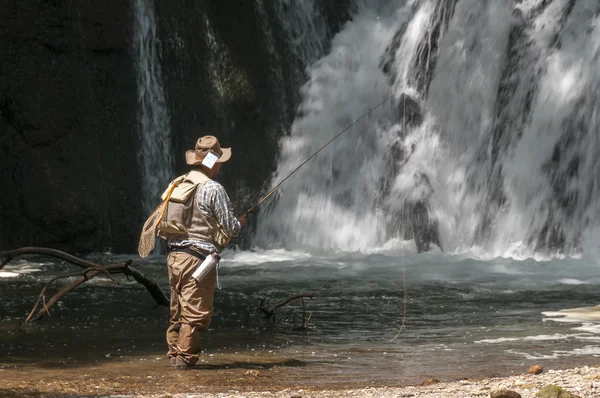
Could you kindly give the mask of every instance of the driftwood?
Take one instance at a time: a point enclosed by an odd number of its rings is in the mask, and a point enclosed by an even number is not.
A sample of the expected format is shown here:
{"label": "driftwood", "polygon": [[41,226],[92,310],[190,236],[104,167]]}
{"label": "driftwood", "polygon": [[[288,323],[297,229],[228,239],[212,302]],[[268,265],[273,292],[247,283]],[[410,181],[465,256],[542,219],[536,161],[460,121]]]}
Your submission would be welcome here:
{"label": "driftwood", "polygon": [[[26,323],[40,319],[45,315],[49,315],[49,309],[61,299],[66,294],[88,280],[100,274],[104,274],[114,282],[118,284],[118,281],[113,278],[110,274],[122,274],[133,277],[135,280],[144,286],[159,305],[169,305],[169,299],[160,288],[158,284],[153,279],[146,276],[130,264],[133,262],[130,260],[123,262],[103,265],[90,262],[64,252],[55,249],[35,247],[26,247],[13,250],[0,253],[0,258],[5,258],[0,265],[0,270],[7,264],[15,258],[22,255],[31,254],[45,255],[61,259],[84,269],[83,273],[59,276],[51,280],[42,290],[35,305],[31,311],[25,322]],[[46,291],[50,284],[59,279],[67,278],[70,277],[77,277],[76,279],[56,293],[51,299],[46,302],[45,297]],[[38,308],[42,303],[42,308]]]}
{"label": "driftwood", "polygon": [[299,299],[301,300],[303,309],[303,313],[302,320],[303,318],[302,326],[299,328],[302,330],[306,329],[312,315],[312,311],[306,319],[306,314],[304,302],[304,298],[308,298],[313,299],[313,293],[305,293],[291,296],[284,300],[276,304],[267,307],[263,306],[266,299],[263,299],[259,305],[259,309],[264,313],[267,318],[272,320],[272,322],[275,322],[275,313],[277,309],[285,305],[294,300]]}

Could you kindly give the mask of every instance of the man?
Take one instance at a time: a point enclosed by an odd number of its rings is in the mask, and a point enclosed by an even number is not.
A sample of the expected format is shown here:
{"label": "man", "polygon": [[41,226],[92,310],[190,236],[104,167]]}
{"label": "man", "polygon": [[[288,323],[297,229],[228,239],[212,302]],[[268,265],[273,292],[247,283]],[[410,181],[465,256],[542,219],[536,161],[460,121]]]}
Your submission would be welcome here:
{"label": "man", "polygon": [[168,266],[171,295],[170,300],[170,325],[166,334],[168,353],[171,365],[178,368],[192,367],[198,360],[201,351],[200,340],[200,332],[208,329],[213,313],[214,287],[216,278],[216,267],[212,269],[204,279],[199,282],[192,278],[192,274],[205,258],[212,253],[221,251],[226,244],[218,238],[224,235],[229,238],[237,235],[247,219],[244,215],[238,220],[234,215],[230,200],[223,186],[211,179],[219,174],[221,164],[229,160],[231,156],[231,148],[221,148],[217,139],[213,135],[199,138],[194,149],[185,153],[187,163],[193,169],[183,177],[183,181],[176,189],[187,190],[189,197],[185,202],[173,200],[179,193],[175,191],[169,202],[168,212],[185,214],[180,220],[185,230],[185,236],[178,239],[168,239]]}

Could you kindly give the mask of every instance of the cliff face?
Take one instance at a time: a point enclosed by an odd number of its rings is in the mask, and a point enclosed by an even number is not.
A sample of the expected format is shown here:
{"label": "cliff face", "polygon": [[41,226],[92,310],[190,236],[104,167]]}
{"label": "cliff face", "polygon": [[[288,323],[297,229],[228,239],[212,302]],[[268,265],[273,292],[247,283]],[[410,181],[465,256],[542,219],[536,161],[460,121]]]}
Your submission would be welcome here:
{"label": "cliff face", "polygon": [[[146,216],[142,208],[141,179],[137,157],[140,149],[135,61],[132,46],[134,2],[81,0],[32,0],[26,1],[6,0],[0,7],[0,249],[31,245],[52,247],[77,252],[102,251],[135,253],[140,228]],[[278,148],[278,139],[292,121],[305,66],[289,48],[273,2],[195,1],[154,2],[163,82],[172,134],[171,141],[176,175],[185,171],[184,152],[192,148],[198,137],[207,134],[217,135],[224,146],[233,146],[233,159],[224,169],[221,180],[241,210],[252,202],[272,172]],[[347,15],[348,5],[322,1],[319,12],[326,24],[323,39],[328,40]]]}
{"label": "cliff face", "polygon": [[111,7],[100,8],[100,2],[83,0],[73,1],[8,1],[1,6],[0,42],[2,58],[0,62],[0,150],[2,166],[0,170],[0,239],[2,249],[26,245],[38,245],[80,251],[111,249],[117,251],[128,250],[137,232],[132,227],[139,219],[139,185],[135,153],[137,143],[134,135],[136,120],[135,80],[129,53],[130,21],[131,10],[126,2],[112,2]]}

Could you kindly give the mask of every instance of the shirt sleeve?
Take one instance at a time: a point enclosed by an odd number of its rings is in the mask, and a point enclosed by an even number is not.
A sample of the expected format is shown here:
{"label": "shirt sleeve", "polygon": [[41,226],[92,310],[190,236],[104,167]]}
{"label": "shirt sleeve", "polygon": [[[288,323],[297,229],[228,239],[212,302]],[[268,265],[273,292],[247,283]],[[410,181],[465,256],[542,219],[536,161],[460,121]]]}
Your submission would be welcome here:
{"label": "shirt sleeve", "polygon": [[210,191],[211,192],[210,199],[210,206],[212,211],[223,230],[229,237],[237,236],[241,230],[241,225],[237,218],[235,217],[230,199],[222,185],[215,182],[206,184],[211,184]]}

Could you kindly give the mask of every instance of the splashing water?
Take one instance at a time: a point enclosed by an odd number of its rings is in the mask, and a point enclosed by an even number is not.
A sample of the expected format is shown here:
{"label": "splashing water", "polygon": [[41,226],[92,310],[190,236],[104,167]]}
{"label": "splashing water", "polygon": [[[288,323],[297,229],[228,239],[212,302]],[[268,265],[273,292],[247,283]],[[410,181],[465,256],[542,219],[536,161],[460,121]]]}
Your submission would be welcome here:
{"label": "splashing water", "polygon": [[599,94],[600,80],[597,64],[600,53],[600,7],[595,1],[577,0],[486,2],[475,0],[431,0],[364,4],[350,23],[333,39],[331,52],[315,63],[301,92],[303,99],[289,137],[282,138],[279,164],[273,179],[273,186],[320,146],[391,93],[398,92],[395,99],[360,122],[299,171],[282,189],[259,220],[256,245],[359,251],[404,239],[427,240],[445,250],[488,257],[575,254],[590,247],[590,238],[598,229],[598,160]]}

